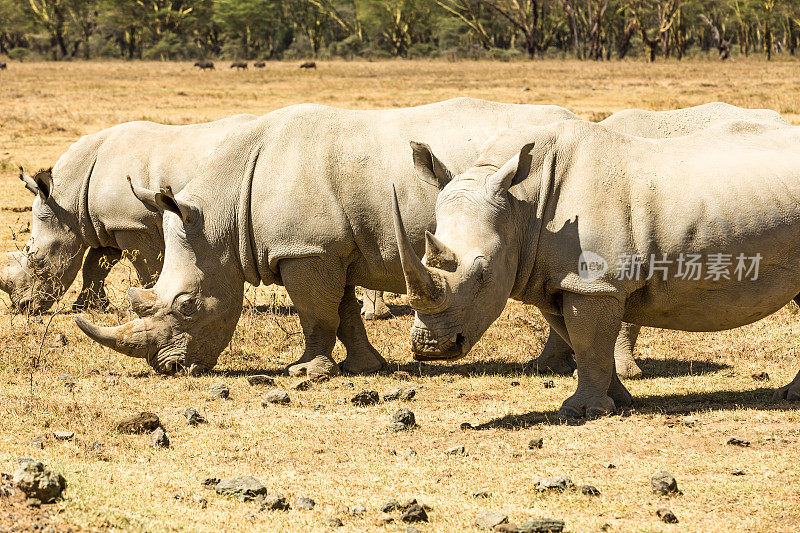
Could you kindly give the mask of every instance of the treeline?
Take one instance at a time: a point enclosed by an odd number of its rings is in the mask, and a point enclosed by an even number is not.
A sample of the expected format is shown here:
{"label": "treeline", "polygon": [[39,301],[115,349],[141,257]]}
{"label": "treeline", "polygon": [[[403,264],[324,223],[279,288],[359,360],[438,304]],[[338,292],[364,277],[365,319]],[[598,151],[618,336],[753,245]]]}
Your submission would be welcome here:
{"label": "treeline", "polygon": [[643,55],[653,61],[660,57],[681,58],[692,52],[712,53],[725,60],[732,54],[794,54],[800,44],[800,0],[0,0],[0,53],[14,59],[135,58],[171,60],[219,57],[238,59],[285,59],[341,57],[426,57],[510,59],[516,57],[556,56],[598,60]]}

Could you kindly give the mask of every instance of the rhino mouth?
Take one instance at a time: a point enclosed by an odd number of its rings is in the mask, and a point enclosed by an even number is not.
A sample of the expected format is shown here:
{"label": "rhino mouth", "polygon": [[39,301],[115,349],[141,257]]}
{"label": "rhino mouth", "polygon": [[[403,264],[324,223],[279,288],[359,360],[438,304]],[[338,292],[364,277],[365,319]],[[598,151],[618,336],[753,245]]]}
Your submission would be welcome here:
{"label": "rhino mouth", "polygon": [[465,356],[471,348],[465,336],[460,332],[449,338],[441,338],[437,336],[429,329],[414,327],[411,333],[411,344],[414,360],[419,361],[450,361],[459,359]]}

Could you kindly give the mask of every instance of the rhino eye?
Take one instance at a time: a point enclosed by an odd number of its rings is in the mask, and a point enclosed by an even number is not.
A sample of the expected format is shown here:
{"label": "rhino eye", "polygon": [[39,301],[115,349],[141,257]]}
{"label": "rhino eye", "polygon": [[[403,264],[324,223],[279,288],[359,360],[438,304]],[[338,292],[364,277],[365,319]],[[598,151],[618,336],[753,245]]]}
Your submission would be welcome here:
{"label": "rhino eye", "polygon": [[186,294],[178,297],[175,303],[177,309],[182,315],[186,316],[190,316],[197,311],[197,303],[195,298],[191,295]]}
{"label": "rhino eye", "polygon": [[490,278],[489,265],[488,261],[482,256],[477,256],[474,261],[471,269],[477,281],[482,284],[487,282]]}

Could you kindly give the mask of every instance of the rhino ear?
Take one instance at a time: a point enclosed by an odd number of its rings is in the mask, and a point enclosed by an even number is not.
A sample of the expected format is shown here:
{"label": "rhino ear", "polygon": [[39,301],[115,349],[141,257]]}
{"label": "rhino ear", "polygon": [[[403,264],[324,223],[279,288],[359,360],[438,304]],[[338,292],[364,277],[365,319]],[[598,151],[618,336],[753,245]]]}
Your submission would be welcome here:
{"label": "rhino ear", "polygon": [[53,190],[52,168],[44,170],[41,170],[34,175],[32,179],[36,185],[38,193],[41,197],[45,201],[51,197]]}
{"label": "rhino ear", "polygon": [[195,210],[192,206],[175,198],[172,190],[169,185],[161,188],[160,192],[156,192],[133,184],[129,175],[127,179],[134,195],[146,206],[151,209],[162,212],[170,211],[178,215],[185,224],[189,225],[193,224],[196,219]]}
{"label": "rhino ear", "polygon": [[20,172],[19,177],[23,183],[26,189],[30,191],[32,194],[36,195],[40,192],[38,186],[32,177],[29,176],[24,170],[22,166],[18,166]]}
{"label": "rhino ear", "polygon": [[507,162],[496,172],[487,178],[486,186],[489,191],[497,194],[501,194],[507,192],[511,186],[515,185],[527,178],[531,170],[532,162],[532,150],[535,143],[529,143],[524,146],[518,155],[513,157]]}
{"label": "rhino ear", "polygon": [[428,144],[411,141],[411,145],[414,164],[419,177],[427,183],[441,189],[452,179],[453,175],[437,157],[432,152]]}

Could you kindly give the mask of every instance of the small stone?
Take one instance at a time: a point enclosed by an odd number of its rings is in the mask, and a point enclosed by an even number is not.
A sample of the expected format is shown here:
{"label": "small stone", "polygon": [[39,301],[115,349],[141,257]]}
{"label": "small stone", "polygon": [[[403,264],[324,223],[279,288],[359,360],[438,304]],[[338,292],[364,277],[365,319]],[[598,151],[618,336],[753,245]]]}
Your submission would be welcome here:
{"label": "small stone", "polygon": [[394,522],[394,517],[390,515],[384,514],[374,520],[374,524],[379,527],[383,527],[388,525]]}
{"label": "small stone", "polygon": [[390,513],[395,511],[400,508],[400,503],[394,499],[390,499],[381,506],[381,512],[386,513]]}
{"label": "small stone", "polygon": [[531,89],[528,87],[523,87],[521,90],[521,92],[529,92]]}
{"label": "small stone", "polygon": [[261,510],[275,510],[286,511],[290,510],[290,505],[287,499],[282,494],[266,494],[259,497],[257,501]]}
{"label": "small stone", "polygon": [[207,508],[208,504],[208,500],[204,497],[199,495],[194,495],[192,499],[193,502],[197,504],[203,509]]}
{"label": "small stone", "polygon": [[377,391],[369,390],[363,390],[354,396],[351,400],[351,404],[358,406],[370,406],[379,403],[380,399],[379,395]]}
{"label": "small stone", "polygon": [[464,422],[460,424],[460,429],[463,430],[472,430],[473,428],[472,424],[468,422]]}
{"label": "small stone", "polygon": [[142,412],[120,421],[117,425],[117,430],[119,433],[130,434],[144,434],[153,432],[157,428],[162,425],[158,416],[149,412]]}
{"label": "small stone", "polygon": [[750,447],[750,441],[742,437],[736,436],[732,436],[727,440],[726,444],[735,446],[744,447]]}
{"label": "small stone", "polygon": [[482,490],[472,494],[473,498],[487,499],[491,497],[491,492],[490,492],[486,490]]}
{"label": "small stone", "polygon": [[367,511],[367,510],[366,506],[362,503],[358,503],[351,509],[350,514],[354,516],[359,516],[364,515]]}
{"label": "small stone", "polygon": [[334,517],[330,517],[332,518],[329,518],[324,521],[324,525],[328,526],[329,527],[341,527],[344,525],[342,521],[338,518]]}
{"label": "small stone", "polygon": [[222,382],[218,382],[213,384],[209,387],[208,392],[209,397],[217,399],[228,399],[230,396],[230,390],[227,384]]}
{"label": "small stone", "polygon": [[545,389],[554,388],[555,388],[555,384],[554,380],[550,379],[542,380],[542,384]]}
{"label": "small stone", "polygon": [[604,532],[609,531],[612,529],[612,525],[606,522],[600,526],[600,530]]}
{"label": "small stone", "polygon": [[458,446],[447,449],[445,452],[446,454],[455,455],[464,455],[466,454],[466,450],[464,446]]}
{"label": "small stone", "polygon": [[409,381],[411,380],[411,376],[408,372],[402,371],[396,371],[392,373],[391,377],[397,380],[404,381]]}
{"label": "small stone", "polygon": [[762,372],[752,374],[752,379],[758,381],[767,381],[771,380],[769,375],[766,371],[762,371]]}
{"label": "small stone", "polygon": [[446,375],[442,377],[442,381],[443,381],[446,383],[453,383],[456,379],[454,376],[450,375]]}
{"label": "small stone", "polygon": [[266,407],[270,404],[286,405],[290,403],[291,400],[289,394],[285,390],[279,389],[274,389],[265,395],[262,400],[262,406]]}
{"label": "small stone", "polygon": [[413,526],[408,526],[405,531],[407,533],[421,533],[421,531],[417,528]]}
{"label": "small stone", "polygon": [[598,496],[601,494],[599,490],[595,487],[591,485],[582,485],[580,488],[581,494],[589,496]]}
{"label": "small stone", "polygon": [[562,491],[574,488],[574,485],[571,479],[567,476],[557,476],[553,477],[548,477],[537,479],[536,489],[541,492],[548,491]]}
{"label": "small stone", "polygon": [[395,431],[401,431],[410,429],[416,426],[415,416],[413,412],[406,408],[402,408],[395,412],[392,418],[391,428]]}
{"label": "small stone", "polygon": [[681,494],[681,492],[678,488],[677,481],[669,472],[663,471],[658,471],[651,476],[651,487],[653,494],[660,495],[666,495]]}
{"label": "small stone", "polygon": [[401,518],[402,521],[407,523],[422,522],[428,522],[428,516],[424,508],[417,503],[411,505],[402,513]]}
{"label": "small stone", "polygon": [[207,423],[207,419],[202,415],[194,408],[188,408],[184,410],[183,415],[186,417],[188,425],[195,426]]}
{"label": "small stone", "polygon": [[159,427],[154,431],[150,434],[151,446],[154,448],[168,448],[170,445],[170,441],[163,428]]}
{"label": "small stone", "polygon": [[258,480],[251,476],[239,476],[233,478],[221,480],[213,487],[217,494],[228,496],[235,496],[245,500],[250,500],[260,495],[267,495],[267,488]]}
{"label": "small stone", "polygon": [[531,449],[541,449],[543,446],[543,438],[541,437],[535,437],[530,440],[528,444],[528,448]]}
{"label": "small stone", "polygon": [[58,333],[54,338],[50,344],[50,347],[56,349],[65,347],[68,343],[68,338],[62,333]]}
{"label": "small stone", "polygon": [[415,389],[411,388],[399,387],[388,392],[383,395],[383,401],[387,401],[398,400],[408,401],[413,399],[416,393]]}
{"label": "small stone", "polygon": [[743,470],[733,470],[732,472],[731,470],[731,475],[736,476],[742,476],[746,475],[745,471]]}
{"label": "small stone", "polygon": [[217,484],[221,481],[219,478],[213,477],[208,477],[203,479],[201,483],[204,488],[210,489],[214,489]]}
{"label": "small stone", "polygon": [[480,514],[475,519],[474,523],[478,528],[486,530],[493,530],[495,527],[508,521],[508,516],[505,512],[491,510]]}
{"label": "small stone", "polygon": [[43,441],[38,439],[35,439],[30,441],[29,445],[33,448],[38,449],[44,449],[44,445]]}
{"label": "small stone", "polygon": [[518,525],[514,523],[506,523],[500,524],[494,527],[494,533],[517,533],[519,529]]}
{"label": "small stone", "polygon": [[64,431],[54,431],[53,434],[54,438],[58,440],[72,440],[74,436],[74,432],[70,431],[62,430]]}
{"label": "small stone", "polygon": [[66,487],[66,481],[63,475],[52,470],[43,463],[29,459],[22,459],[18,461],[19,466],[12,476],[12,484],[29,498],[33,498],[40,502],[49,503],[59,498]]}
{"label": "small stone", "polygon": [[616,467],[617,466],[613,463],[609,462],[605,462],[601,465],[605,468],[610,469],[615,469]]}
{"label": "small stone", "polygon": [[36,498],[27,498],[25,502],[26,505],[33,508],[40,508],[41,504],[42,504],[41,500],[40,500]]}
{"label": "small stone", "polygon": [[520,525],[518,532],[521,533],[559,533],[563,531],[565,524],[564,520],[547,518],[538,518],[540,519],[529,520]]}
{"label": "small stone", "polygon": [[312,387],[313,383],[312,379],[308,378],[304,378],[297,381],[290,385],[291,389],[299,391],[307,391]]}
{"label": "small stone", "polygon": [[656,515],[665,523],[678,523],[679,521],[675,515],[670,509],[666,508],[661,508],[656,511]]}
{"label": "small stone", "polygon": [[400,504],[399,509],[404,511],[413,505],[419,504],[418,503],[418,502],[415,498],[411,498],[406,500]]}
{"label": "small stone", "polygon": [[294,506],[295,509],[313,510],[315,506],[315,502],[313,499],[305,497],[300,497],[295,499]]}
{"label": "small stone", "polygon": [[265,385],[274,386],[276,385],[274,378],[266,375],[253,375],[247,377],[247,380],[250,385],[255,386]]}
{"label": "small stone", "polygon": [[513,387],[519,386],[520,384],[520,382],[518,381],[511,381],[510,385]]}

